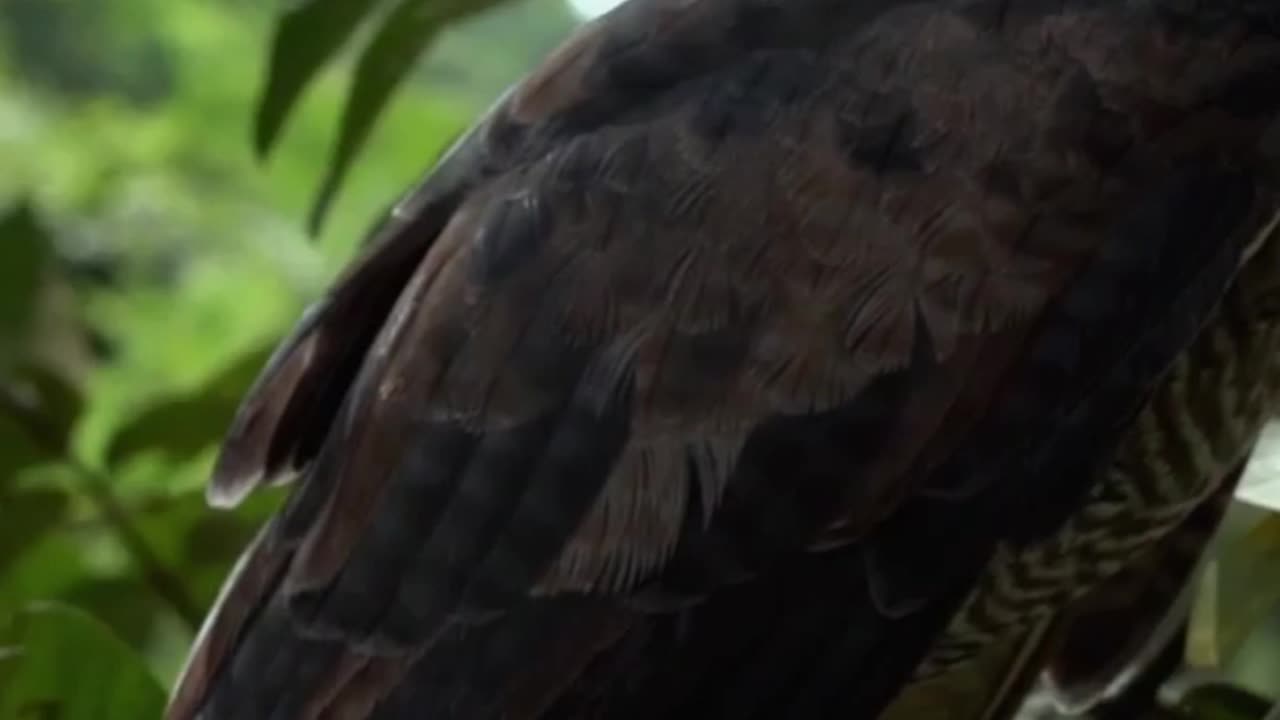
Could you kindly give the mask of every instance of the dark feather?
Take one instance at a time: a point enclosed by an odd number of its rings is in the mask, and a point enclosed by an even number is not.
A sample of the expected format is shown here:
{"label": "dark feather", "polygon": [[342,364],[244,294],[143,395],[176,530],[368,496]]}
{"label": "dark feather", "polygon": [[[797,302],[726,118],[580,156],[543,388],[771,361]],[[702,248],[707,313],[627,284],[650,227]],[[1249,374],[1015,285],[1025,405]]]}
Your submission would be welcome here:
{"label": "dark feather", "polygon": [[[925,665],[943,663],[947,655],[973,654],[911,684],[886,712],[883,720],[928,716],[955,720],[1000,720],[1013,717],[1043,674],[1036,696],[1050,698],[1061,708],[1078,715],[1123,690],[1165,644],[1183,614],[1191,578],[1232,497],[1252,445],[1280,401],[1280,319],[1272,305],[1280,275],[1280,247],[1271,228],[1262,235],[1254,253],[1194,343],[1180,357],[1124,435],[1117,455],[1086,503],[1056,535],[1007,555],[988,569],[992,583],[982,583]],[[1023,615],[1023,630],[1001,630],[1002,637],[991,637],[990,617]]]}
{"label": "dark feather", "polygon": [[[1263,8],[1236,0],[1232,12],[1170,15],[1164,1],[996,3],[981,1],[633,0],[582,30],[493,109],[396,210],[366,254],[293,333],[244,402],[214,476],[211,496],[230,505],[259,483],[297,473],[295,493],[250,553],[201,639],[170,710],[170,718],[278,717],[647,718],[698,711],[709,717],[871,717],[889,702],[948,628],[995,557],[1069,527],[1129,424],[1230,287],[1252,238],[1277,212],[1263,140],[1280,106],[1280,38],[1257,29]],[[1019,623],[1013,615],[984,630],[990,639]]]}

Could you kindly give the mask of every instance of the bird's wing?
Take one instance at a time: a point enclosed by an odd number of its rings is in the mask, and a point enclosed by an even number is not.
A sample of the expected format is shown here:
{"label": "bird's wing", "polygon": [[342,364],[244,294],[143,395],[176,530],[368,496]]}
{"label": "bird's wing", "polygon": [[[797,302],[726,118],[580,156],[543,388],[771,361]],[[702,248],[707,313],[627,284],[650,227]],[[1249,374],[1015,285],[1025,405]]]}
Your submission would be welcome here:
{"label": "bird's wing", "polygon": [[[296,475],[299,485],[235,574],[200,638],[171,708],[171,717],[320,716],[353,683],[375,700],[420,651],[464,628],[583,598],[595,600],[570,615],[594,630],[567,651],[575,663],[610,640],[618,613],[661,613],[769,572],[779,560],[857,545],[878,613],[899,618],[960,583],[994,540],[1027,529],[1002,520],[1011,503],[1069,498],[1111,445],[1110,430],[1127,417],[1224,291],[1261,216],[1254,151],[1277,101],[1227,102],[1221,92],[1280,78],[1276,48],[1246,35],[1228,57],[1218,36],[1168,49],[1148,35],[1148,9],[1013,12],[999,16],[940,4],[635,0],[577,35],[503,100],[384,225],[376,242],[284,343],[244,402],[213,478],[211,498],[230,505],[258,484]],[[1196,67],[1139,72],[1152,46]],[[934,573],[937,543],[953,544],[964,560]]]}
{"label": "bird's wing", "polygon": [[1027,699],[1052,704],[1061,713],[1083,717],[1095,706],[1124,691],[1166,647],[1185,619],[1187,586],[1232,497],[1240,476],[1241,465],[1179,525],[1153,544],[1137,561],[1105,580],[1059,612],[1040,619],[989,644],[976,655],[939,674],[909,685],[878,720],[911,720],[917,718],[944,720],[1011,720],[1022,715]]}
{"label": "bird's wing", "polygon": [[1063,614],[1054,651],[1046,658],[1045,673],[1048,694],[1062,711],[1081,716],[1098,704],[1119,696],[1174,640],[1184,625],[1195,588],[1192,581],[1231,501],[1245,465],[1241,463],[1211,496],[1138,561],[1072,604]]}
{"label": "bird's wing", "polygon": [[1194,456],[1228,470],[1209,495],[1138,562],[1087,593],[1062,612],[1055,649],[1045,662],[1045,693],[1063,710],[1082,715],[1106,701],[1105,717],[1124,717],[1126,699],[1132,686],[1145,693],[1155,692],[1149,670],[1160,674],[1163,655],[1185,624],[1193,578],[1227,510],[1265,425],[1274,417],[1280,395],[1280,246],[1273,228],[1267,241],[1244,267],[1205,330],[1172,372],[1153,403],[1165,429],[1182,427],[1183,447],[1195,450],[1194,455],[1181,454],[1167,442],[1155,442],[1149,429],[1143,441],[1164,460],[1166,478],[1191,469],[1186,461]]}
{"label": "bird's wing", "polygon": [[1011,720],[1018,717],[1024,699],[1038,681],[1055,634],[1054,617],[1037,621],[1029,627],[1013,632],[986,646],[976,655],[956,664],[942,673],[907,685],[876,720]]}
{"label": "bird's wing", "polygon": [[[1145,674],[1165,672],[1158,661],[1185,620],[1190,582],[1230,504],[1251,451],[1280,401],[1280,311],[1280,243],[1273,228],[1254,252],[1195,341],[1183,352],[1123,435],[1113,461],[1094,490],[1095,503],[1082,506],[1076,516],[1095,519],[1080,524],[1087,532],[1071,532],[1072,523],[1049,541],[1074,552],[1038,552],[1052,559],[1041,571],[1042,580],[1021,571],[1023,597],[1044,596],[1053,583],[1072,588],[1076,599],[936,676],[911,684],[882,716],[881,720],[927,717],[952,720],[1002,720],[1013,717],[1043,674],[1034,702],[1053,702],[1062,712],[1081,716],[1134,685],[1139,693],[1150,692]],[[1119,512],[1108,498],[1131,498]],[[1123,717],[1124,710],[1109,705],[1105,715]],[[1092,569],[1122,566],[1118,571]]]}

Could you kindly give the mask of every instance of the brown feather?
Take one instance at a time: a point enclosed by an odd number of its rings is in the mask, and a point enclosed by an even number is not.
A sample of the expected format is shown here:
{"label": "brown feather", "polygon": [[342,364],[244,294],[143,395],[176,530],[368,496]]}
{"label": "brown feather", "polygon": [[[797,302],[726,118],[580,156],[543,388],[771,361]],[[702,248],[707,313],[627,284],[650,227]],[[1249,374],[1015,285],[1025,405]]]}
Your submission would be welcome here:
{"label": "brown feather", "polygon": [[[398,207],[364,256],[300,326],[245,400],[212,482],[212,497],[231,505],[260,482],[296,469],[301,479],[272,532],[231,585],[179,688],[175,714],[234,698],[236,682],[266,693],[285,677],[225,670],[271,655],[270,637],[287,637],[328,689],[311,688],[306,714],[363,717],[398,694],[429,658],[441,643],[498,675],[510,671],[505,642],[543,643],[531,617],[578,594],[609,620],[582,628],[555,671],[567,679],[629,637],[634,616],[612,612],[649,603],[671,568],[695,567],[691,597],[723,597],[731,583],[776,577],[777,568],[852,543],[866,543],[865,559],[841,571],[872,575],[872,622],[911,622],[948,583],[885,538],[915,528],[983,554],[984,538],[1007,539],[1016,522],[921,521],[923,505],[977,507],[1019,484],[1008,450],[971,444],[1002,422],[1031,466],[1090,459],[1057,456],[1057,428],[1122,421],[1121,396],[1135,401],[1162,368],[1128,367],[1150,333],[1184,331],[1161,298],[1199,319],[1227,282],[1249,234],[1270,218],[1276,198],[1249,191],[1268,170],[1258,148],[1280,100],[1242,100],[1280,81],[1280,40],[1250,30],[1251,0],[1195,32],[1166,19],[1155,4],[1003,3],[993,22],[988,2],[633,0],[582,29],[489,112]],[[540,708],[568,686],[544,677],[522,691]],[[722,573],[696,555],[703,544],[742,562]],[[1132,337],[1108,340],[1085,322],[1129,322]],[[1041,388],[1033,373],[1066,370],[1060,384]],[[1112,365],[1135,372],[1130,387],[1113,377]],[[1024,557],[1003,543],[994,564]],[[1178,348],[1168,348],[1143,363],[1166,365]],[[1184,188],[1202,188],[1203,201],[1189,208]],[[972,459],[970,474],[942,471]],[[849,426],[877,439],[838,436]]]}

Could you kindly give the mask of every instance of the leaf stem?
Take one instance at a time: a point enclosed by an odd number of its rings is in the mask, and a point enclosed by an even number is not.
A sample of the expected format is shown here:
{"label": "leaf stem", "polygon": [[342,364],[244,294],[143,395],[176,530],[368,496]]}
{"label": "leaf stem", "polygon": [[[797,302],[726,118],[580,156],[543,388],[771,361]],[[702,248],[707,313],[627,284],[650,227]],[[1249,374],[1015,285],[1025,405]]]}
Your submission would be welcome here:
{"label": "leaf stem", "polygon": [[83,462],[70,451],[62,435],[42,414],[14,392],[12,388],[0,385],[0,411],[10,416],[24,428],[32,441],[49,457],[58,459],[71,469],[78,479],[85,495],[108,525],[141,571],[148,586],[194,631],[200,626],[202,615],[198,605],[180,578],[168,569],[142,533],[131,521],[128,513],[113,491],[109,478]]}
{"label": "leaf stem", "polygon": [[167,567],[154,551],[145,537],[132,523],[127,512],[114,493],[107,478],[75,458],[64,454],[65,461],[80,476],[87,496],[110,527],[141,570],[147,583],[194,632],[198,629],[202,621],[202,614],[197,604],[181,579]]}

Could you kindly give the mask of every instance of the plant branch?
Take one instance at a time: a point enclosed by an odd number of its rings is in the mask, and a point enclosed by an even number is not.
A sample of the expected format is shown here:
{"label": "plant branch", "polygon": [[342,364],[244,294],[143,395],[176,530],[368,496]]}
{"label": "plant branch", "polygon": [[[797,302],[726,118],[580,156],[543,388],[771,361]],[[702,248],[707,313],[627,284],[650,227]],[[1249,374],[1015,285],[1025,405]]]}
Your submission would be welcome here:
{"label": "plant branch", "polygon": [[162,598],[189,627],[193,632],[198,629],[202,621],[202,613],[180,577],[171,571],[154,551],[145,537],[132,523],[128,513],[114,493],[107,478],[70,455],[63,455],[64,460],[81,479],[85,493],[141,570],[147,583],[158,596]]}
{"label": "plant branch", "polygon": [[66,464],[76,476],[86,496],[117,537],[142,573],[147,584],[194,632],[199,626],[203,617],[199,607],[181,579],[167,568],[145,537],[132,522],[126,509],[115,495],[108,477],[83,462],[71,452],[63,435],[51,421],[7,386],[0,385],[0,410],[17,421],[43,453]]}

